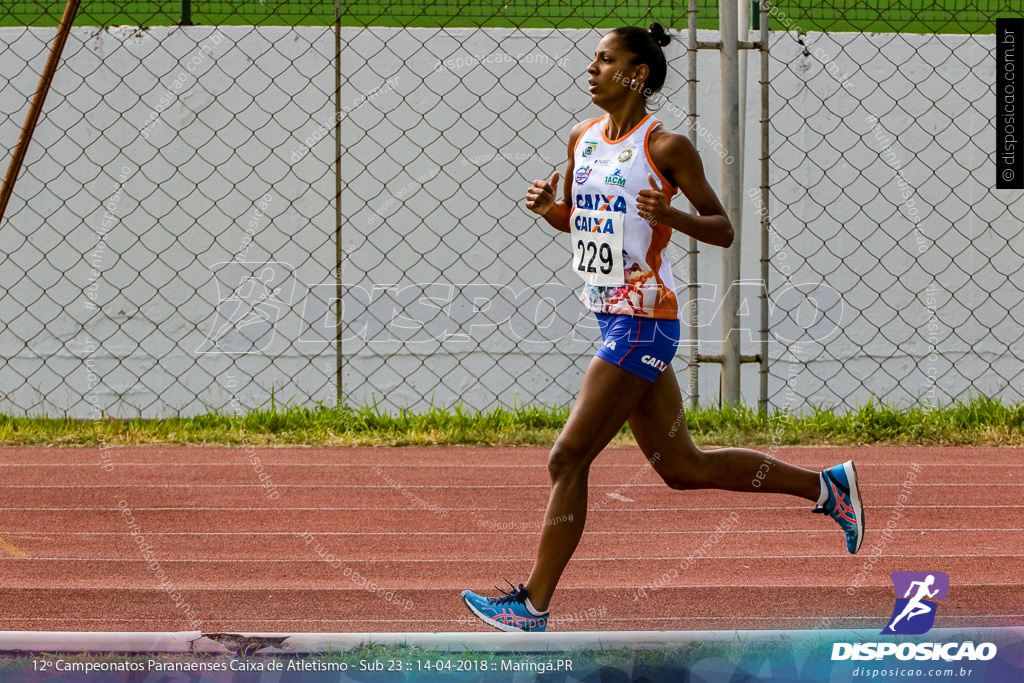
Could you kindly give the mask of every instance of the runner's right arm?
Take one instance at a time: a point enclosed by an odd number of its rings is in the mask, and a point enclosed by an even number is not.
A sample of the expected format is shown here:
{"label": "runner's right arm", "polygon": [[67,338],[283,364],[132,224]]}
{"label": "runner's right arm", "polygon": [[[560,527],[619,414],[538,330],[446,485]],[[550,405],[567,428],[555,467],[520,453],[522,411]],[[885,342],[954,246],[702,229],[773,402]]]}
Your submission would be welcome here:
{"label": "runner's right arm", "polygon": [[558,182],[558,172],[553,173],[549,180],[535,180],[527,192],[526,204],[527,208],[541,216],[555,229],[566,233],[570,232],[571,196],[571,186],[574,170],[574,154],[576,143],[579,137],[591,121],[584,121],[576,124],[571,131],[568,146],[568,161],[566,170],[563,180],[563,198],[561,202],[555,201],[555,191],[554,187]]}

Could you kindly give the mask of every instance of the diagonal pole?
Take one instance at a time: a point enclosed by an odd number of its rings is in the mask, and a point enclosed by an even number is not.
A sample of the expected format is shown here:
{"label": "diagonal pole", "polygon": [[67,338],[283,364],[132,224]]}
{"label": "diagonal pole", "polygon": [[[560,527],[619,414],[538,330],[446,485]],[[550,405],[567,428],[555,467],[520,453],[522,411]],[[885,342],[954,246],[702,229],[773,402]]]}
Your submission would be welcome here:
{"label": "diagonal pole", "polygon": [[65,46],[70,30],[78,11],[80,0],[68,0],[56,37],[25,123],[15,152],[12,157],[0,191],[0,224],[3,219],[17,179],[41,113],[47,95],[51,87],[53,78]]}

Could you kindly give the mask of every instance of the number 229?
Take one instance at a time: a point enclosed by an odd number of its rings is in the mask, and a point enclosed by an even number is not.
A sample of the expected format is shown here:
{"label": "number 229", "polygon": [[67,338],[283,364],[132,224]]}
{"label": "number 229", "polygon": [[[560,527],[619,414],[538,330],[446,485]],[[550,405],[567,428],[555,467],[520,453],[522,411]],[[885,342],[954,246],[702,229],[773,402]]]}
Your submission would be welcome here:
{"label": "number 229", "polygon": [[[613,266],[611,247],[606,243],[601,244],[599,250],[595,242],[585,242],[579,239],[577,247],[580,252],[580,260],[576,268],[582,272],[595,273],[599,271],[594,267],[594,262],[596,258],[600,257],[600,272],[606,274],[611,273]],[[589,261],[585,260],[589,251],[590,256]]]}

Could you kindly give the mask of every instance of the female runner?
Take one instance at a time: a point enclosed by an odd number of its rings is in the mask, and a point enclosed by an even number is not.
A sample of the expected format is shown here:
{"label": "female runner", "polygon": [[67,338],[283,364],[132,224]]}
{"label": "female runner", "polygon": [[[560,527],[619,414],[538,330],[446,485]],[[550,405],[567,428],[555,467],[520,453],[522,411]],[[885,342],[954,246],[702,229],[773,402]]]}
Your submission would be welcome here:
{"label": "female runner", "polygon": [[[548,468],[552,485],[545,518],[561,521],[543,526],[537,558],[528,580],[499,597],[483,597],[467,590],[461,594],[466,605],[482,621],[504,631],[545,631],[549,616],[548,607],[557,584],[583,533],[586,515],[589,467],[627,420],[642,452],[667,485],[674,489],[714,489],[782,493],[817,502],[813,512],[829,514],[845,531],[848,552],[856,553],[862,542],[864,517],[854,464],[848,462],[817,472],[778,461],[770,455],[740,447],[702,451],[693,444],[686,428],[682,395],[670,365],[681,332],[672,273],[664,253],[673,229],[708,244],[729,248],[734,231],[724,209],[706,179],[698,152],[685,136],[667,131],[647,111],[647,98],[662,87],[668,66],[661,48],[670,41],[663,27],[655,22],[649,30],[624,26],[603,36],[587,69],[592,102],[607,113],[575,125],[570,134],[562,201],[555,201],[558,171],[548,181],[536,180],[528,190],[525,205],[557,230],[571,234],[574,270],[585,280],[581,301],[596,315],[604,341],[585,372],[578,398],[549,455]],[[678,189],[696,209],[699,217],[671,207],[669,202]]]}

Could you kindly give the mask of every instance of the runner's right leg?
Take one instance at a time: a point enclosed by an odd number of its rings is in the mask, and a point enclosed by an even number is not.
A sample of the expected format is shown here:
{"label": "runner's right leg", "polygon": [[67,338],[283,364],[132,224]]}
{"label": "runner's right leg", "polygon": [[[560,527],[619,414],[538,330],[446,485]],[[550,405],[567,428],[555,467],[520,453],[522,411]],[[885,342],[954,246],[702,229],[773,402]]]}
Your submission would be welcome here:
{"label": "runner's right leg", "polygon": [[[724,448],[702,451],[694,445],[688,431],[681,393],[671,365],[655,381],[651,391],[644,395],[628,420],[639,447],[666,484],[675,489],[722,489],[735,491],[790,494],[814,501],[819,497],[821,489],[818,472],[792,465],[776,459],[771,455],[745,448]],[[761,471],[763,478],[757,476]]]}

